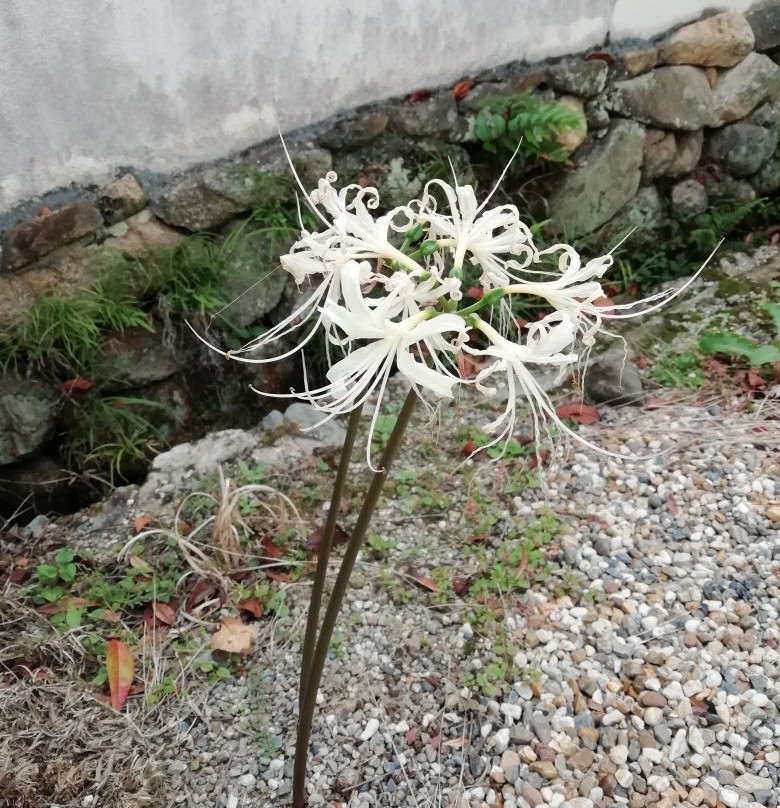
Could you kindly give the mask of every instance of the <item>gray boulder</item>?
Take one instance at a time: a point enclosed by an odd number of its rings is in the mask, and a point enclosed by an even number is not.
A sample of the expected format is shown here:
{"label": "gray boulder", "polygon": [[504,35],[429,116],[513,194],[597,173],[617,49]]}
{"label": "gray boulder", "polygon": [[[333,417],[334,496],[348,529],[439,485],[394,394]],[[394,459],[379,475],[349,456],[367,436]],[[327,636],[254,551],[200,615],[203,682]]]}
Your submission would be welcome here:
{"label": "gray boulder", "polygon": [[52,387],[41,381],[22,378],[12,373],[2,373],[0,377],[0,465],[14,464],[40,450],[52,436],[56,426],[58,414],[58,393]]}
{"label": "gray boulder", "polygon": [[639,187],[644,141],[644,128],[631,121],[620,121],[613,124],[607,136],[601,141],[580,150],[578,164],[574,171],[567,174],[559,188],[551,197],[549,203],[550,216],[556,228],[570,238],[590,233],[611,219],[636,193]]}
{"label": "gray boulder", "polygon": [[741,122],[719,129],[709,138],[708,151],[713,158],[722,164],[726,171],[734,177],[747,177],[757,173],[773,154],[777,146],[778,140],[778,131],[750,123]]}
{"label": "gray boulder", "polygon": [[634,78],[615,83],[612,103],[617,112],[632,116],[645,123],[664,129],[695,131],[706,125],[713,118],[712,93],[709,83],[703,71],[690,65],[662,67]]}

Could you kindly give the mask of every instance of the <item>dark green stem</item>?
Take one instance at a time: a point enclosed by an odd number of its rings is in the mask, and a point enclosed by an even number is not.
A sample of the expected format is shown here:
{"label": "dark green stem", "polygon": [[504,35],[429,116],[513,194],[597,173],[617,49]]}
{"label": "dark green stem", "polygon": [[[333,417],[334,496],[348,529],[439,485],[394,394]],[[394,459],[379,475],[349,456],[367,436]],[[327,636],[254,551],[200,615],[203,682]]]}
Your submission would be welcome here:
{"label": "dark green stem", "polygon": [[342,499],[347,479],[349,465],[361,417],[362,403],[351,412],[334,485],[312,585],[304,640],[302,648],[302,658],[299,685],[299,710],[305,692],[314,652],[318,623],[328,564]]}
{"label": "dark green stem", "polygon": [[384,483],[392,463],[400,447],[403,436],[417,402],[417,394],[412,390],[408,395],[391,434],[381,460],[380,468],[374,475],[349,542],[324,615],[304,693],[300,703],[293,775],[293,808],[306,808],[305,781],[309,742],[317,692],[336,622],[356,559],[366,537],[371,519],[378,503]]}

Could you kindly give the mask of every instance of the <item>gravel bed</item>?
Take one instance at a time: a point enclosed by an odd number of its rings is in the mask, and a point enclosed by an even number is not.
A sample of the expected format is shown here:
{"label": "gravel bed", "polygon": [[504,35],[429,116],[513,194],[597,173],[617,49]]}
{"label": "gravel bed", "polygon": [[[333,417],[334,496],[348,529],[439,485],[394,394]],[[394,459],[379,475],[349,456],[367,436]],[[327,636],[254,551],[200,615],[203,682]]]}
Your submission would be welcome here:
{"label": "gravel bed", "polygon": [[[549,509],[563,522],[563,532],[549,549],[550,576],[525,591],[499,596],[498,623],[484,630],[472,625],[474,604],[457,597],[443,604],[402,578],[412,555],[416,570],[451,569],[453,575],[469,575],[472,560],[464,554],[465,509],[470,493],[462,477],[448,478],[449,508],[439,513],[403,513],[403,498],[385,501],[373,528],[396,543],[381,563],[366,556],[357,567],[340,621],[341,638],[326,667],[312,736],[309,805],[593,808],[612,805],[750,808],[780,804],[780,495],[777,458],[778,420],[764,420],[772,400],[757,417],[714,403],[708,406],[677,404],[659,409],[602,408],[602,422],[579,429],[586,438],[627,457],[619,460],[574,450],[546,475],[546,485],[499,498],[507,525],[523,525]],[[288,587],[289,616],[270,625],[244,676],[216,684],[196,719],[182,720],[178,733],[157,745],[170,805],[272,807],[289,803],[295,722],[297,675],[308,585]],[[511,680],[501,692],[489,696],[472,682],[476,673],[499,661]],[[452,444],[454,424],[480,420],[479,405],[464,399],[442,424],[443,445]],[[421,417],[407,440],[410,454],[432,431]],[[487,481],[513,467],[481,461],[478,478]],[[406,601],[394,596],[394,580],[404,589]],[[412,453],[397,464],[422,462]],[[450,452],[449,468],[463,460]],[[501,648],[492,632],[500,625]]]}

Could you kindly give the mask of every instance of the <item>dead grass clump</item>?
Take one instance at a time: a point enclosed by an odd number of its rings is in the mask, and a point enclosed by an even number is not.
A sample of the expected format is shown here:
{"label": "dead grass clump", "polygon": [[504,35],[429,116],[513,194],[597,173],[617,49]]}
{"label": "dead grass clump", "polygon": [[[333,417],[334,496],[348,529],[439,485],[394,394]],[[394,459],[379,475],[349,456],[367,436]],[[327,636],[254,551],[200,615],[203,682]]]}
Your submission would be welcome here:
{"label": "dead grass clump", "polygon": [[90,805],[89,796],[103,808],[142,808],[153,804],[161,782],[142,736],[128,720],[97,701],[86,688],[78,683],[87,661],[77,634],[58,636],[45,619],[6,592],[0,592],[0,765],[0,808],[48,808],[53,805],[70,806]]}

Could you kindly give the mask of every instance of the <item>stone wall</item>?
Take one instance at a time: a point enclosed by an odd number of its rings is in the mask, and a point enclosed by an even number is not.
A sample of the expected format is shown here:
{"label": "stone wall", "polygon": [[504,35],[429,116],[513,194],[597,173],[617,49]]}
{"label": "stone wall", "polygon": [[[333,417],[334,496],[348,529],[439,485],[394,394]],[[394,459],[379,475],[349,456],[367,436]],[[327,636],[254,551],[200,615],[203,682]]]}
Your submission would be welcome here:
{"label": "stone wall", "polygon": [[[634,225],[651,232],[667,216],[686,218],[701,213],[719,197],[743,200],[776,194],[780,186],[780,66],[780,3],[767,3],[743,14],[724,13],[711,16],[650,41],[630,42],[545,63],[501,67],[446,88],[425,90],[348,112],[287,137],[294,162],[308,184],[333,167],[344,181],[375,185],[388,205],[414,197],[436,163],[449,158],[462,182],[472,177],[472,162],[485,162],[473,129],[480,106],[486,97],[532,93],[578,112],[582,129],[565,135],[571,158],[564,166],[536,166],[529,177],[537,183],[553,227],[572,238],[600,233],[604,244]],[[237,217],[267,201],[288,168],[280,144],[271,140],[229,158],[154,182],[125,171],[104,188],[79,190],[67,204],[13,224],[4,234],[0,286],[0,331],[12,329],[41,293],[70,294],[91,284],[110,256],[140,256],[176,244],[188,233],[229,231]],[[56,448],[74,415],[67,400],[78,393],[32,368],[18,367],[0,375],[0,475],[16,493],[32,490],[62,463]],[[129,368],[123,389],[128,397],[161,396],[186,417],[198,408],[203,379],[192,368],[208,361],[192,350],[174,351],[158,316],[149,327],[111,335],[110,355],[124,355]],[[264,303],[244,309],[242,327],[267,322],[286,294],[277,274],[254,291]],[[266,275],[268,268],[250,262],[241,264],[247,280]],[[285,386],[290,376],[286,370],[281,377],[260,382]],[[240,295],[235,275],[224,279]],[[234,399],[246,408],[246,400],[237,394]]]}

